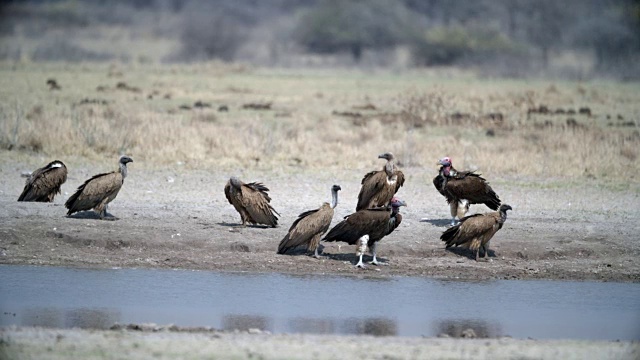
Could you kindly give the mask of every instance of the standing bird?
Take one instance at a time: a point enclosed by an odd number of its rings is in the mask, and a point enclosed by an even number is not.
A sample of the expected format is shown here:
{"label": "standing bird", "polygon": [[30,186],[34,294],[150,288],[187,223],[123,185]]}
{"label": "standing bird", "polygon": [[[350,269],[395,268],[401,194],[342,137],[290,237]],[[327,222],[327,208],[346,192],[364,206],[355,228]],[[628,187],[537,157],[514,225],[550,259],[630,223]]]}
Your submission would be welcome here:
{"label": "standing bird", "polygon": [[388,206],[380,208],[375,208],[363,209],[345,217],[345,219],[332,228],[323,240],[328,242],[339,241],[347,242],[348,244],[357,246],[356,255],[360,257],[356,267],[364,268],[362,258],[368,246],[374,258],[370,263],[375,265],[379,265],[376,255],[377,242],[387,235],[394,231],[400,224],[403,218],[399,212],[400,206],[406,206],[405,202],[393,197]]}
{"label": "standing bird", "polygon": [[67,201],[64,206],[68,209],[67,216],[79,211],[84,211],[92,209],[99,214],[101,220],[116,220],[117,218],[112,216],[106,217],[108,204],[115,199],[123,184],[124,180],[127,175],[127,163],[134,162],[129,156],[123,155],[119,158],[119,169],[115,171],[96,175],[85,181]]}
{"label": "standing bird", "polygon": [[434,185],[439,192],[445,196],[450,206],[451,214],[452,218],[451,223],[452,226],[456,224],[456,217],[460,219],[465,216],[469,208],[470,204],[484,204],[492,210],[497,210],[501,202],[498,196],[494,191],[486,180],[472,171],[458,171],[454,169],[450,157],[444,157],[437,162],[441,166],[439,173],[433,180]]}
{"label": "standing bird", "polygon": [[403,185],[405,180],[404,175],[397,167],[394,163],[394,154],[387,152],[377,157],[388,160],[382,170],[369,172],[363,178],[361,182],[361,189],[358,196],[358,201],[356,211],[369,208],[382,207],[386,207],[399,189]]}
{"label": "standing bird", "polygon": [[269,189],[259,182],[254,182],[246,184],[234,176],[227,183],[224,189],[227,200],[231,203],[241,216],[242,226],[246,226],[246,223],[255,224],[264,224],[273,227],[277,227],[277,219],[276,215],[280,215],[270,204],[271,199],[267,193]]}
{"label": "standing bird", "polygon": [[488,252],[489,242],[496,232],[501,229],[507,218],[507,210],[512,210],[511,206],[504,204],[499,207],[499,211],[483,214],[476,214],[469,216],[463,218],[458,225],[449,228],[443,232],[440,239],[446,243],[446,248],[453,246],[462,246],[469,249],[475,253],[475,260],[478,261],[480,248],[484,252],[483,257],[487,256]]}
{"label": "standing bird", "polygon": [[284,254],[289,250],[304,244],[307,244],[307,251],[314,251],[314,257],[319,259],[318,250],[321,237],[329,228],[334,214],[334,210],[338,203],[338,192],[342,188],[338,185],[333,185],[331,189],[332,200],[331,204],[324,202],[320,208],[303,212],[298,217],[291,226],[287,234],[281,241],[278,248],[278,254]]}
{"label": "standing bird", "polygon": [[63,161],[55,160],[45,166],[34,171],[26,180],[24,189],[17,201],[42,202],[52,202],[56,194],[59,194],[61,186],[67,179],[67,169]]}

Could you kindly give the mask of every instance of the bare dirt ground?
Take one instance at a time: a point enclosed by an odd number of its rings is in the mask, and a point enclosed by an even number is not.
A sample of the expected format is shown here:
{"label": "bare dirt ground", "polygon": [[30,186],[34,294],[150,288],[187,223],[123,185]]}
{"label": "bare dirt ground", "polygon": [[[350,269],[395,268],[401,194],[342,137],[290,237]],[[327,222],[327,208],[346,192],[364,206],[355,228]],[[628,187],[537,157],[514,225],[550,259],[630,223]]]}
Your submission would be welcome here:
{"label": "bare dirt ground", "polygon": [[[612,184],[603,180],[566,181],[561,179],[488,179],[502,200],[514,207],[505,225],[492,240],[489,260],[475,262],[465,250],[446,251],[439,237],[448,224],[448,205],[431,184],[436,169],[405,168],[406,184],[397,194],[409,204],[402,208],[403,222],[395,232],[380,241],[379,254],[387,266],[368,266],[366,270],[355,269],[354,245],[325,243],[322,259],[305,256],[276,255],[277,245],[300,212],[317,207],[324,201],[329,201],[331,184],[337,183],[343,187],[333,224],[354,211],[360,180],[369,169],[320,171],[289,167],[275,170],[204,171],[178,164],[169,168],[151,170],[138,162],[130,164],[129,176],[116,200],[109,206],[109,212],[120,219],[115,221],[101,221],[91,212],[79,213],[67,218],[63,203],[85,179],[94,174],[112,169],[80,161],[68,162],[69,177],[53,204],[16,202],[24,183],[21,172],[34,170],[32,166],[8,159],[0,165],[0,263],[64,266],[105,267],[179,268],[230,271],[363,275],[368,276],[424,276],[440,278],[481,279],[556,279],[636,282],[640,280],[640,240],[640,201],[638,184]],[[236,175],[246,181],[261,181],[271,189],[272,203],[281,216],[278,228],[239,227],[240,217],[224,196],[223,187],[230,175]],[[491,211],[483,205],[472,205],[470,213]]]}

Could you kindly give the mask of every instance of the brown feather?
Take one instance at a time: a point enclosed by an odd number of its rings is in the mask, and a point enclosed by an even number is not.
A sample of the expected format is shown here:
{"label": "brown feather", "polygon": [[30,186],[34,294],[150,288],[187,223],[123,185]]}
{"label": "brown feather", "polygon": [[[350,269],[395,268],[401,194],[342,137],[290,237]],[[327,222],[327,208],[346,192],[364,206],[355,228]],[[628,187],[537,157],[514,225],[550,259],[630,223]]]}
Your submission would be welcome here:
{"label": "brown feather", "polygon": [[312,210],[301,213],[291,226],[288,232],[281,241],[278,248],[278,254],[284,254],[289,250],[307,244],[307,251],[315,251],[319,243],[320,238],[328,229],[331,223],[334,213],[334,209],[332,209],[330,204],[325,202],[319,209]]}
{"label": "brown feather", "polygon": [[26,181],[23,191],[17,200],[20,201],[52,202],[56,194],[59,194],[61,186],[67,179],[67,168],[61,161],[56,160],[34,171]]}
{"label": "brown feather", "polygon": [[363,178],[361,182],[361,189],[358,198],[358,202],[356,207],[356,211],[364,209],[387,206],[395,194],[404,183],[405,179],[404,175],[401,171],[396,169],[390,179],[384,168],[382,170],[369,172]]}
{"label": "brown feather", "polygon": [[507,217],[506,212],[512,208],[507,205],[502,205],[499,211],[483,214],[475,214],[461,219],[460,223],[444,231],[441,236],[440,239],[446,243],[446,247],[456,246],[460,246],[468,248],[476,254],[476,261],[478,257],[479,248],[485,248],[485,255],[486,251],[485,246],[502,226]]}
{"label": "brown feather", "polygon": [[243,225],[247,223],[254,224],[263,224],[276,228],[278,220],[276,216],[280,214],[270,205],[271,199],[268,194],[269,189],[260,183],[256,182],[246,184],[239,181],[240,187],[238,188],[232,184],[230,179],[225,186],[225,195],[230,203],[231,203],[241,216]]}
{"label": "brown feather", "polygon": [[123,182],[123,178],[120,171],[113,172],[95,175],[80,186],[74,194],[69,198],[65,204],[68,210],[67,216],[76,212],[94,209],[102,217],[104,214],[106,206],[116,197],[122,186]]}

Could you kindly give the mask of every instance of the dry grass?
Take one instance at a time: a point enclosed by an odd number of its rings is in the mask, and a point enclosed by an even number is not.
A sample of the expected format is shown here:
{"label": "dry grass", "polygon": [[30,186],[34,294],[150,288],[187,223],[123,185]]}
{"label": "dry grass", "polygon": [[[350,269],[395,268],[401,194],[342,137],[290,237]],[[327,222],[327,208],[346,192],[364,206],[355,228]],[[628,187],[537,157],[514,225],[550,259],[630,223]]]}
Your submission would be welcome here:
{"label": "dry grass", "polygon": [[[188,166],[233,168],[252,167],[281,169],[318,168],[361,168],[365,171],[380,164],[375,155],[385,151],[395,152],[403,167],[435,167],[435,161],[444,155],[452,156],[457,168],[477,168],[489,176],[513,176],[627,179],[638,180],[640,90],[636,84],[502,81],[479,80],[468,75],[440,77],[435,72],[385,73],[286,71],[249,69],[241,66],[210,63],[187,66],[150,66],[39,64],[0,64],[0,156],[37,153],[52,158],[78,156],[93,160],[110,159],[120,153],[132,154],[138,164],[146,164],[150,167],[182,162]],[[273,104],[268,110],[244,109],[245,104]],[[55,78],[62,89],[50,91],[46,84],[48,78]],[[229,111],[218,111],[223,104]],[[203,106],[193,107],[198,100]]]}

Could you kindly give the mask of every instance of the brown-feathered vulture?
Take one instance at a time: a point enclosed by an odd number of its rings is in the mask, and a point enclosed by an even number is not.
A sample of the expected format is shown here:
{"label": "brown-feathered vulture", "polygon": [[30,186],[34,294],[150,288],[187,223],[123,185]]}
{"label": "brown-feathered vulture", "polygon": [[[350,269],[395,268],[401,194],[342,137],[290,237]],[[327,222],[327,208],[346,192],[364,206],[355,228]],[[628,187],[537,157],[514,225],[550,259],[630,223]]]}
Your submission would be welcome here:
{"label": "brown-feathered vulture", "polygon": [[67,201],[64,206],[68,209],[67,216],[79,211],[84,211],[93,209],[103,220],[115,220],[116,218],[111,216],[106,217],[108,204],[115,199],[123,184],[124,180],[127,175],[127,164],[134,161],[129,156],[123,155],[118,159],[119,169],[115,171],[96,175],[85,181]]}
{"label": "brown-feathered vulture", "polygon": [[260,182],[244,183],[234,176],[226,184],[224,190],[227,199],[240,214],[243,227],[246,223],[253,224],[263,224],[276,228],[278,219],[275,215],[280,215],[270,204],[271,199],[268,194],[269,189]]}
{"label": "brown-feathered vulture", "polygon": [[475,253],[475,260],[477,261],[479,257],[479,252],[482,247],[484,253],[483,257],[488,254],[489,242],[496,232],[501,229],[507,218],[507,210],[512,210],[511,206],[504,204],[500,206],[498,211],[484,214],[476,214],[462,218],[460,223],[444,231],[440,239],[446,243],[446,248],[453,246],[462,246],[469,249]]}
{"label": "brown-feathered vulture", "polygon": [[67,169],[63,161],[55,160],[43,167],[38,169],[31,173],[25,184],[23,191],[17,201],[38,202],[52,202],[56,194],[59,194],[61,186],[67,179]]}
{"label": "brown-feathered vulture", "polygon": [[388,160],[382,170],[372,171],[366,174],[361,181],[361,188],[358,197],[358,202],[356,207],[356,211],[369,208],[386,207],[399,189],[403,185],[405,180],[404,175],[397,167],[394,163],[394,155],[389,152],[377,156],[379,158]]}
{"label": "brown-feathered vulture", "polygon": [[439,192],[445,196],[449,204],[452,218],[451,225],[456,225],[456,218],[461,219],[468,211],[470,204],[484,204],[492,210],[497,210],[501,202],[498,196],[484,178],[472,171],[458,171],[454,169],[450,157],[444,157],[437,162],[441,166],[439,173],[433,180],[434,185]]}
{"label": "brown-feathered vulture", "polygon": [[362,258],[368,247],[373,255],[373,259],[370,263],[375,265],[379,264],[376,256],[377,242],[387,235],[394,231],[400,224],[402,220],[402,216],[399,212],[400,206],[406,206],[406,202],[393,197],[388,206],[379,208],[373,208],[363,209],[345,217],[345,219],[332,228],[322,240],[330,242],[339,241],[346,242],[351,245],[356,245],[356,256],[360,257],[355,267],[364,268]]}
{"label": "brown-feathered vulture", "polygon": [[278,248],[278,254],[284,254],[288,251],[302,245],[307,245],[307,251],[313,251],[315,259],[319,257],[318,252],[319,243],[322,235],[328,230],[334,214],[334,210],[338,203],[338,192],[342,188],[338,185],[333,185],[331,188],[332,199],[331,204],[324,202],[320,208],[303,212],[298,217],[291,226],[288,232],[281,241]]}

